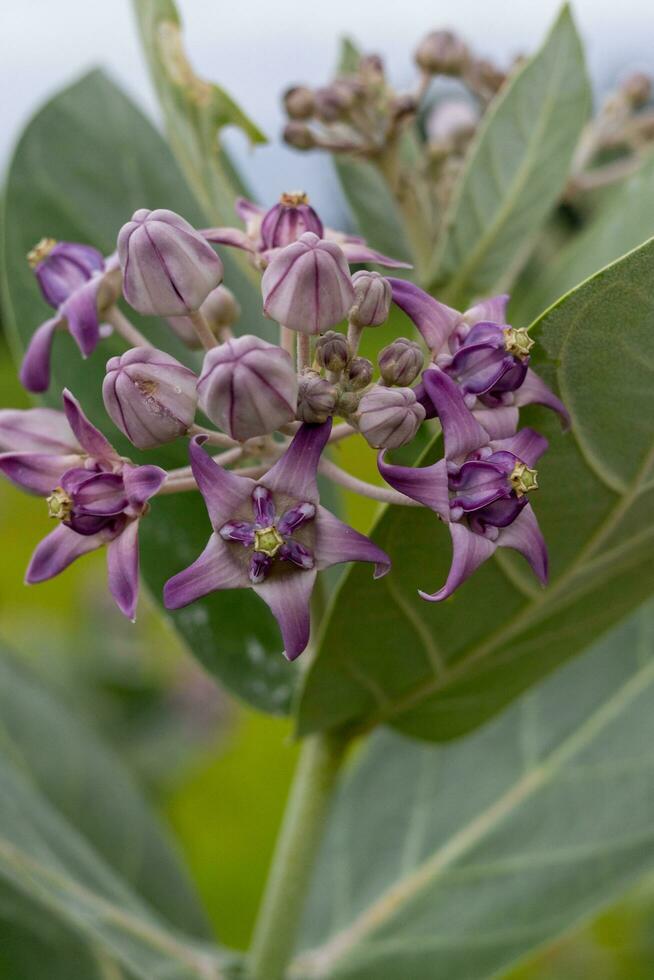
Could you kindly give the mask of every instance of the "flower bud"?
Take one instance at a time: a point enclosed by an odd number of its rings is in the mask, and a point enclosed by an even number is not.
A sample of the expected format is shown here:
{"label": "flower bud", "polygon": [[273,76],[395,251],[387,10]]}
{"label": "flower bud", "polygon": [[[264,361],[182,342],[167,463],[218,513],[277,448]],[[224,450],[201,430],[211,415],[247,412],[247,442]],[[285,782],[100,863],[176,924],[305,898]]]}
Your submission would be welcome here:
{"label": "flower bud", "polygon": [[367,80],[378,82],[382,80],[384,76],[384,62],[380,55],[374,54],[363,55],[359,61],[359,74]]}
{"label": "flower bud", "polygon": [[360,390],[368,386],[372,379],[374,370],[372,362],[364,357],[358,356],[352,359],[348,368],[348,372],[349,386],[355,390]]}
{"label": "flower bud", "polygon": [[375,387],[364,395],[359,404],[356,420],[359,430],[369,444],[375,448],[397,448],[411,441],[425,417],[425,409],[417,402],[413,391],[409,388],[393,388]]}
{"label": "flower bud", "polygon": [[[221,331],[226,328],[231,327],[240,315],[240,307],[234,295],[227,287],[220,285],[211,291],[200,307],[200,311],[216,337],[220,337]],[[184,344],[191,349],[199,349],[203,346],[190,317],[167,317],[170,326]]]}
{"label": "flower bud", "polygon": [[333,242],[322,240],[314,233],[306,232],[298,241],[284,248],[274,256],[263,275],[262,286],[265,314],[285,326],[303,333],[318,334],[338,324],[346,315],[355,299],[347,261],[341,248]]}
{"label": "flower bud", "polygon": [[312,232],[320,238],[323,234],[323,225],[317,213],[309,204],[307,195],[301,191],[282,193],[279,203],[266,212],[262,220],[260,232],[263,245],[265,249],[284,247],[295,242],[307,231]]}
{"label": "flower bud", "polygon": [[338,389],[326,379],[322,378],[316,373],[311,372],[300,377],[298,388],[297,417],[300,421],[311,423],[323,423],[334,413],[338,395]]}
{"label": "flower bud", "polygon": [[393,118],[396,122],[414,115],[418,111],[419,105],[419,100],[414,94],[406,93],[395,98],[391,104],[391,111]]}
{"label": "flower bud", "polygon": [[229,341],[207,352],[197,388],[200,406],[209,419],[239,442],[252,437],[270,433],[295,418],[298,387],[297,377],[289,354],[281,348],[252,335],[245,335]]}
{"label": "flower bud", "polygon": [[350,359],[351,353],[347,338],[342,334],[331,330],[317,339],[315,347],[315,358],[320,366],[333,373],[340,373],[345,367]]}
{"label": "flower bud", "polygon": [[221,282],[223,274],[222,262],[209,244],[185,219],[170,211],[162,209],[151,211],[140,209],[133,216],[132,220],[123,226],[118,237],[118,253],[123,275],[123,289],[125,297],[132,307],[144,315],[178,316],[196,312],[211,290]]}
{"label": "flower bud", "polygon": [[345,118],[355,102],[355,93],[346,82],[337,80],[330,85],[317,90],[315,94],[315,113],[322,122],[330,123]]}
{"label": "flower bud", "polygon": [[301,150],[308,150],[314,148],[316,144],[316,139],[311,129],[303,123],[298,121],[291,121],[284,127],[283,134],[284,141],[293,148]]}
{"label": "flower bud", "polygon": [[150,449],[172,441],[184,434],[194,422],[197,399],[195,374],[168,354],[152,348],[139,346],[109,360],[103,386],[103,398],[106,409],[115,424],[138,449]]}
{"label": "flower bud", "polygon": [[474,132],[479,120],[478,113],[470,101],[459,98],[448,98],[439,102],[428,116],[426,127],[429,140],[436,143],[461,143],[470,137]]}
{"label": "flower bud", "polygon": [[289,88],[284,94],[283,101],[285,110],[290,119],[295,120],[305,120],[311,118],[314,112],[314,96],[312,90],[305,86],[300,85]]}
{"label": "flower bud", "polygon": [[645,72],[634,72],[625,79],[620,87],[623,94],[632,108],[640,108],[648,103],[651,97],[652,83],[651,79]]}
{"label": "flower bud", "polygon": [[349,312],[349,321],[358,327],[370,327],[382,325],[388,319],[392,297],[391,285],[385,277],[374,271],[361,270],[355,273],[352,280],[355,296],[354,304]]}
{"label": "flower bud", "polygon": [[105,266],[104,258],[98,250],[88,245],[63,241],[59,242],[51,238],[44,238],[27,254],[28,263],[33,270],[45,301],[52,307],[57,308],[74,292],[94,275],[103,271]]}
{"label": "flower bud", "polygon": [[378,362],[383,381],[388,385],[406,386],[411,384],[421,372],[424,362],[423,351],[417,343],[406,338],[398,338],[380,352]]}
{"label": "flower bud", "polygon": [[438,74],[455,76],[459,75],[468,60],[468,49],[461,39],[451,32],[446,30],[433,31],[425,37],[416,50],[415,59],[418,67],[428,74]]}

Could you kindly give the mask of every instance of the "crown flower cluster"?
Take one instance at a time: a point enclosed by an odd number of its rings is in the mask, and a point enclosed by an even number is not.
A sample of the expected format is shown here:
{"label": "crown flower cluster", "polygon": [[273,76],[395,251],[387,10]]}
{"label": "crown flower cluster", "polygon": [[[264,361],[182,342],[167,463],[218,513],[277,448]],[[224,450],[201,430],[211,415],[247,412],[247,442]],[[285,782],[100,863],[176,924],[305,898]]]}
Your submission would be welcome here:
{"label": "crown flower cluster", "polygon": [[[153,463],[136,464],[118,453],[68,390],[63,392],[63,409],[0,410],[0,471],[20,488],[42,497],[56,528],[38,545],[26,574],[29,583],[51,579],[84,553],[104,547],[107,551],[109,589],[122,613],[134,619],[138,594],[138,527],[161,494],[199,491],[207,507],[208,546],[188,568],[177,570],[164,589],[165,606],[175,610],[221,589],[252,588],[269,607],[279,623],[286,656],[294,660],[307,646],[310,634],[310,598],[318,572],[335,564],[360,561],[373,565],[375,578],[388,573],[392,560],[374,543],[321,506],[317,475],[387,504],[428,507],[450,530],[454,557],[445,584],[422,598],[437,602],[449,596],[500,546],[522,553],[542,583],[547,579],[547,552],[530,500],[539,483],[535,466],[548,444],[531,429],[519,429],[519,408],[536,401],[569,420],[564,406],[530,367],[533,338],[506,322],[506,295],[483,300],[463,313],[444,305],[406,279],[349,267],[356,262],[398,268],[405,264],[376,252],[362,239],[327,229],[303,192],[289,192],[267,210],[241,198],[235,207],[244,227],[196,229],[173,211],[139,209],[117,234],[117,252],[105,258],[93,246],[43,239],[28,256],[40,290],[56,314],[35,330],[20,372],[25,387],[37,393],[49,387],[51,351],[56,332],[69,331],[85,358],[110,334],[124,341],[126,349],[107,360],[102,396],[108,417],[137,450],[150,453],[175,440],[189,438],[189,466],[169,471]],[[279,326],[277,344],[236,327],[241,310],[223,280],[223,265],[214,245],[241,248],[261,275],[262,312]],[[357,435],[376,451],[384,487],[357,480],[330,459],[330,445]],[[388,454],[412,442],[423,425],[437,416],[443,432],[444,458],[426,467],[398,465]],[[139,314],[157,317],[190,351],[184,362],[153,345],[118,306],[121,298]],[[375,363],[358,352],[365,333],[372,341],[395,307],[407,314],[416,333],[379,346]]]}

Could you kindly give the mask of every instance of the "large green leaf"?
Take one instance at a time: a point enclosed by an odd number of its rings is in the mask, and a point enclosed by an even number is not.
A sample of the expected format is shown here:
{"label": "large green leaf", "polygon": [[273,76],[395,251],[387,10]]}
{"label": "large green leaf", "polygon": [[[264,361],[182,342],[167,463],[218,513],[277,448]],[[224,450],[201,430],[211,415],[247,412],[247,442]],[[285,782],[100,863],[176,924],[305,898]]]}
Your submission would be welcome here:
{"label": "large green leaf", "polygon": [[564,187],[572,155],[590,106],[590,93],[581,46],[568,6],[564,7],[539,53],[529,60],[507,85],[488,114],[473,145],[445,221],[443,244],[435,259],[433,275],[439,284],[445,284],[448,300],[455,306],[489,290],[506,276],[523,254]]}
{"label": "large green leaf", "polygon": [[[120,763],[97,738],[4,652],[0,661],[0,880],[0,916],[8,920],[8,929],[36,932],[47,945],[49,922],[40,929],[34,907],[48,908],[63,925],[75,931],[93,956],[98,949],[138,977],[220,977],[214,954],[191,939],[179,939],[175,929],[205,938],[207,934],[205,920],[189,884],[166,837]],[[14,889],[19,897],[7,905],[6,888]]]}
{"label": "large green leaf", "polygon": [[648,158],[637,172],[602,198],[602,203],[586,226],[545,265],[540,265],[523,283],[519,280],[510,305],[510,320],[517,325],[530,322],[535,316],[580,281],[637,246],[654,235],[654,155]]}
{"label": "large green leaf", "polygon": [[230,125],[238,127],[253,144],[265,142],[265,136],[221,87],[207,82],[195,75],[184,51],[179,13],[173,0],[134,0],[134,8],[148,65],[161,105],[171,146],[192,188],[205,212],[215,223],[230,224],[234,223],[234,198],[245,190],[226,153],[220,146],[221,129]]}
{"label": "large green leaf", "polygon": [[504,551],[481,568],[465,586],[444,604],[424,603],[416,593],[417,586],[432,592],[446,577],[451,551],[448,532],[430,511],[391,507],[381,518],[372,537],[393,557],[392,573],[377,583],[359,566],[348,573],[334,603],[299,704],[299,729],[304,732],[351,723],[364,726],[378,720],[420,737],[439,740],[457,736],[475,727],[548,671],[583,648],[653,591],[654,481],[654,239],[570,292],[535,323],[535,332],[556,368],[548,380],[556,382],[573,418],[572,433],[562,436],[553,415],[542,410],[526,412],[524,420],[547,434],[551,445],[539,468],[542,489],[533,503],[550,549],[551,583],[545,591],[536,586],[522,558]]}
{"label": "large green leaf", "polygon": [[[119,90],[102,73],[94,73],[57,96],[32,120],[21,138],[10,166],[6,192],[3,256],[5,321],[19,355],[37,325],[49,315],[25,260],[26,251],[43,235],[92,243],[107,253],[114,250],[117,232],[137,207],[170,207],[197,225],[205,220],[163,140]],[[267,609],[247,590],[214,595],[172,617],[191,649],[225,684],[258,707],[275,711],[285,711],[294,674],[282,657],[278,629]],[[159,602],[164,581],[196,558],[205,545],[211,528],[200,495],[191,493],[157,499],[148,518],[142,522],[142,551],[144,579]],[[113,428],[102,406],[101,385],[106,359],[122,348],[115,339],[102,343],[85,363],[68,337],[57,336],[51,402],[58,405],[61,388],[67,384],[81,400],[88,413],[128,455],[135,453]],[[226,281],[237,293],[250,331],[262,320],[260,297],[226,257]],[[175,343],[172,333],[165,324],[152,321],[140,325],[152,340],[197,368],[199,361]],[[183,465],[187,462],[185,446],[181,443],[141,457],[165,465]]]}
{"label": "large green leaf", "polygon": [[289,974],[296,980],[482,980],[498,976],[512,963],[610,901],[654,864],[654,774],[650,749],[654,738],[654,606],[650,604],[583,655],[535,688],[487,726],[463,740],[443,746],[427,746],[384,731],[377,735],[351,770],[332,816],[304,923],[303,949]]}

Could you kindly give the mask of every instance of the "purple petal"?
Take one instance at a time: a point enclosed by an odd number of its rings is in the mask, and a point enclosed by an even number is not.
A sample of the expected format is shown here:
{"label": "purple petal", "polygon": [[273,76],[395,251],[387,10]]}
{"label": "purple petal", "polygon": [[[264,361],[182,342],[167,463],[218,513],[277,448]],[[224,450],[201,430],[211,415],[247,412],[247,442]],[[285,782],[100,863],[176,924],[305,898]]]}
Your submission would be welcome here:
{"label": "purple petal", "polygon": [[41,496],[48,496],[60,483],[63,475],[67,470],[80,465],[81,460],[78,455],[61,455],[34,453],[10,453],[0,454],[0,470],[9,480],[22,489]]}
{"label": "purple petal", "polygon": [[442,459],[436,463],[425,467],[407,467],[385,462],[383,449],[378,455],[378,466],[380,474],[388,484],[408,497],[421,503],[438,514],[445,522],[450,518],[447,468],[446,460]]}
{"label": "purple petal", "polygon": [[492,447],[494,451],[508,451],[532,468],[547,449],[549,444],[547,439],[531,428],[524,428],[515,435],[505,439],[492,441]]}
{"label": "purple petal", "polygon": [[248,587],[250,583],[244,567],[236,561],[230,548],[217,534],[212,534],[205,549],[193,564],[168,580],[164,587],[164,603],[167,609],[176,609],[186,606],[202,597],[219,590]]}
{"label": "purple petal", "polygon": [[59,241],[47,256],[35,267],[34,272],[45,300],[54,308],[58,308],[73,292],[87,282],[93,273],[103,271],[104,261],[102,254],[91,246],[78,243]]}
{"label": "purple petal", "polygon": [[528,369],[524,382],[514,395],[514,404],[519,407],[532,403],[541,404],[552,409],[560,415],[564,429],[569,429],[571,422],[570,415],[561,401],[532,369]]}
{"label": "purple petal", "polygon": [[25,580],[27,584],[35,584],[49,579],[57,575],[79,557],[85,554],[98,549],[105,543],[106,538],[100,534],[89,536],[83,536],[64,526],[60,525],[38,544],[28,567]]}
{"label": "purple petal", "polygon": [[273,559],[268,556],[258,552],[254,552],[251,556],[248,568],[248,575],[250,582],[254,585],[262,583],[265,579],[273,563]]}
{"label": "purple petal", "polygon": [[[87,479],[73,491],[75,495],[75,507],[83,511],[88,515],[101,516],[110,516],[120,514],[127,505],[127,498],[123,479],[121,475],[116,473],[89,474]],[[68,485],[65,475],[61,485],[69,494],[72,489]]]}
{"label": "purple petal", "polygon": [[315,505],[307,502],[300,504],[284,513],[277,524],[277,528],[280,534],[284,536],[291,534],[315,517],[316,509]]}
{"label": "purple petal", "polygon": [[126,493],[131,505],[137,509],[141,509],[148,500],[157,493],[165,481],[167,476],[166,471],[154,465],[134,466],[125,466],[122,473]]}
{"label": "purple petal", "polygon": [[108,578],[109,589],[120,611],[130,620],[134,622],[139,590],[138,520],[133,520],[128,523],[123,531],[109,543],[107,554]]}
{"label": "purple petal", "polygon": [[284,454],[265,475],[259,482],[272,491],[285,493],[299,500],[316,503],[320,500],[316,480],[316,472],[321,455],[330,435],[332,424],[330,420],[318,425],[304,423],[297,432]]}
{"label": "purple petal", "polygon": [[527,504],[515,520],[507,527],[501,529],[497,542],[498,546],[513,548],[522,554],[527,560],[542,584],[546,584],[548,579],[548,559],[547,548],[531,504]]}
{"label": "purple petal", "polygon": [[275,617],[281,630],[285,656],[291,661],[297,658],[307,646],[310,633],[310,599],[316,577],[316,570],[282,569],[279,573],[269,577],[262,583],[253,585],[253,589],[266,603]]}
{"label": "purple petal", "polygon": [[439,417],[443,431],[446,459],[453,460],[464,457],[488,443],[488,434],[476,420],[465,404],[461,391],[452,379],[439,370],[429,369],[423,373],[423,383]]}
{"label": "purple petal", "polygon": [[253,546],[255,539],[255,524],[244,521],[230,521],[223,525],[218,532],[223,540],[230,541],[234,541],[242,544],[246,547]]}
{"label": "purple petal", "polygon": [[237,198],[234,206],[236,214],[245,222],[261,217],[265,213],[266,209],[260,205],[244,197]]}
{"label": "purple petal", "polygon": [[519,422],[519,410],[513,406],[499,406],[495,408],[473,408],[473,415],[486,431],[492,440],[498,440],[506,438],[514,434]]}
{"label": "purple petal", "polygon": [[408,269],[413,268],[411,264],[389,257],[362,243],[343,241],[338,242],[349,264],[360,263],[369,263],[391,268],[404,268]]}
{"label": "purple petal", "polygon": [[81,453],[81,448],[74,436],[63,412],[46,408],[33,408],[25,410],[4,409],[0,411],[0,447],[9,451],[55,453]]}
{"label": "purple petal", "polygon": [[265,487],[259,485],[254,488],[252,495],[252,501],[255,523],[261,527],[269,527],[275,522],[275,506],[273,496],[271,492]]}
{"label": "purple petal", "polygon": [[502,324],[506,324],[506,309],[509,298],[509,294],[502,294],[482,301],[476,304],[462,315],[467,323],[473,325],[481,321],[489,321],[493,323]]}
{"label": "purple petal", "polygon": [[212,525],[217,530],[236,514],[243,505],[250,497],[256,484],[252,479],[235,475],[226,470],[213,460],[201,447],[203,436],[192,438],[189,449],[192,471],[204,499]]}
{"label": "purple petal", "polygon": [[97,299],[102,280],[102,276],[96,276],[83,286],[75,291],[61,306],[60,311],[67,321],[69,330],[84,357],[88,357],[94,350],[100,338],[98,313],[97,308]]}
{"label": "purple petal", "polygon": [[317,569],[321,570],[342,562],[358,561],[375,563],[374,578],[380,578],[390,570],[391,562],[387,554],[368,538],[342,522],[323,507],[319,507],[316,516],[314,553]]}
{"label": "purple petal", "polygon": [[463,523],[450,523],[449,527],[452,540],[453,550],[452,562],[446,583],[443,588],[432,595],[419,590],[419,596],[428,601],[437,602],[446,599],[492,555],[498,543],[471,531]]}
{"label": "purple petal", "polygon": [[315,564],[315,559],[312,551],[300,543],[291,539],[286,542],[279,550],[279,556],[280,558],[291,562],[301,568],[308,570],[313,568]]}
{"label": "purple petal", "polygon": [[98,459],[118,459],[117,453],[105,437],[87,418],[78,401],[68,389],[64,389],[62,399],[66,416],[72,430],[84,450],[91,456]]}
{"label": "purple petal", "polygon": [[407,314],[421,334],[430,350],[435,354],[441,350],[453,329],[461,321],[461,313],[439,302],[419,287],[408,281],[393,278],[389,278],[392,289],[394,303]]}
{"label": "purple petal", "polygon": [[32,336],[22,363],[19,376],[21,384],[30,392],[37,393],[47,390],[50,382],[50,364],[52,343],[55,331],[63,321],[61,314],[42,323]]}
{"label": "purple petal", "polygon": [[458,473],[450,476],[450,488],[456,492],[456,496],[451,502],[452,510],[459,507],[466,511],[475,511],[488,506],[495,501],[509,496],[511,489],[507,476],[512,471],[515,461],[511,453],[503,454],[507,460],[508,466],[497,465],[493,456],[488,460],[471,460],[464,463]]}
{"label": "purple petal", "polygon": [[482,394],[495,386],[514,365],[513,358],[494,344],[486,343],[463,345],[455,355],[451,363],[444,369],[448,375],[454,376],[465,393]]}
{"label": "purple petal", "polygon": [[239,229],[227,227],[217,227],[213,228],[203,229],[200,233],[206,240],[215,244],[220,244],[238,248],[251,252],[255,251],[254,243],[247,233]]}

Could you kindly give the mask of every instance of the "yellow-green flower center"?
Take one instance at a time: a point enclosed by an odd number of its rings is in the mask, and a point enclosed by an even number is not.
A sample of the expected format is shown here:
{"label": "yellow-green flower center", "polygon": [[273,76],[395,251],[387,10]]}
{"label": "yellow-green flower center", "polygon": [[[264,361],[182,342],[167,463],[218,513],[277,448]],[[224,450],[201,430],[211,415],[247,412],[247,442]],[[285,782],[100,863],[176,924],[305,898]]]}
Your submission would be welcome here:
{"label": "yellow-green flower center", "polygon": [[33,269],[50,254],[57,244],[57,240],[53,238],[43,238],[27,253],[27,260],[31,269]]}
{"label": "yellow-green flower center", "polygon": [[48,513],[50,518],[60,520],[65,520],[70,517],[72,510],[72,500],[62,487],[56,487],[47,498]]}
{"label": "yellow-green flower center", "polygon": [[521,359],[527,357],[535,342],[529,335],[528,330],[524,328],[518,328],[508,327],[503,331],[504,335],[504,345],[507,352]]}
{"label": "yellow-green flower center", "polygon": [[271,558],[275,556],[284,543],[284,540],[277,530],[273,525],[262,529],[256,529],[254,535],[255,539],[254,546],[254,551],[259,552]]}
{"label": "yellow-green flower center", "polygon": [[524,462],[517,461],[509,477],[509,481],[517,497],[519,498],[538,488],[537,475],[537,470],[529,468]]}
{"label": "yellow-green flower center", "polygon": [[296,190],[298,191],[283,192],[280,197],[280,202],[283,206],[290,207],[295,207],[301,205],[305,205],[309,203],[308,195],[303,191]]}

